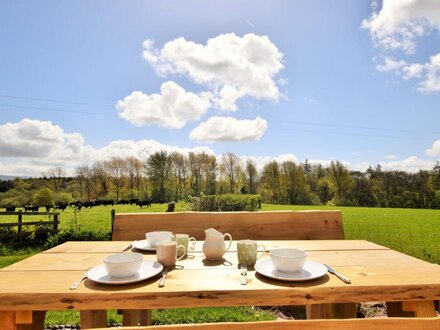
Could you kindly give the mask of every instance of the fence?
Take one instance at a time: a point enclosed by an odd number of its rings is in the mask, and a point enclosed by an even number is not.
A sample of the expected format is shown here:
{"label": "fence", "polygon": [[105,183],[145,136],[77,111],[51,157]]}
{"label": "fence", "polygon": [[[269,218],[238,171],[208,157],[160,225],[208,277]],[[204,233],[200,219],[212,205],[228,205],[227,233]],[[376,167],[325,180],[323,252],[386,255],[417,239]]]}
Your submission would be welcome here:
{"label": "fence", "polygon": [[[59,217],[59,212],[25,212],[19,211],[17,212],[0,212],[0,216],[17,216],[17,222],[12,222],[0,223],[0,228],[10,228],[17,227],[17,233],[19,241],[21,241],[23,232],[23,227],[28,226],[48,225],[53,226],[53,231],[58,233]],[[49,221],[23,221],[23,216],[46,216],[53,217],[53,220]]]}

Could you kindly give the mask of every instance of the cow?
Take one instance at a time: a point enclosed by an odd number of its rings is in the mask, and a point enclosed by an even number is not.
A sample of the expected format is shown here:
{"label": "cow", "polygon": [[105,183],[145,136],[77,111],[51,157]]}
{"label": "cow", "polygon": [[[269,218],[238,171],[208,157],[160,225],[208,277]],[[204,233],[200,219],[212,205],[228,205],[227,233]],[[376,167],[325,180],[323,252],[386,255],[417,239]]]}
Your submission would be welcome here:
{"label": "cow", "polygon": [[149,199],[144,201],[139,201],[135,204],[138,205],[141,209],[144,206],[151,207],[151,200]]}
{"label": "cow", "polygon": [[58,202],[56,203],[55,204],[55,209],[59,209],[59,210],[63,211],[67,208],[68,204],[69,203]]}
{"label": "cow", "polygon": [[82,205],[86,208],[93,208],[91,207],[95,206],[95,202],[93,201],[85,201],[87,202],[83,202]]}
{"label": "cow", "polygon": [[37,205],[25,205],[24,207],[24,211],[27,212],[27,211],[38,212],[39,208],[39,206]]}
{"label": "cow", "polygon": [[14,206],[6,206],[6,212],[15,212],[16,207]]}
{"label": "cow", "polygon": [[125,205],[129,204],[129,201],[127,200],[120,200],[116,203],[119,205]]}
{"label": "cow", "polygon": [[175,206],[175,202],[173,201],[171,201],[167,204],[167,208],[166,212],[174,212]]}
{"label": "cow", "polygon": [[50,212],[50,211],[53,207],[53,205],[45,205],[46,212]]}
{"label": "cow", "polygon": [[139,199],[130,199],[129,201],[130,205],[134,204],[138,204],[136,203],[139,202]]}

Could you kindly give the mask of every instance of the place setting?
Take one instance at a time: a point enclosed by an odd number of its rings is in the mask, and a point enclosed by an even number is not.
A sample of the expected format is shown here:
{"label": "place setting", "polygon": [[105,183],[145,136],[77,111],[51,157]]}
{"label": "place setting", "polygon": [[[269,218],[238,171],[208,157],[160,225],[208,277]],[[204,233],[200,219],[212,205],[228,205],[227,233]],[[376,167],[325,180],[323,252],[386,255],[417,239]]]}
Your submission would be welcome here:
{"label": "place setting", "polygon": [[[91,268],[69,288],[72,290],[76,289],[85,279],[101,284],[116,285],[130,284],[146,280],[162,273],[159,283],[160,288],[164,286],[168,272],[174,269],[183,269],[183,265],[176,265],[176,261],[191,257],[186,252],[194,250],[196,241],[194,237],[191,237],[187,234],[174,234],[168,231],[153,231],[145,234],[146,240],[135,241],[118,253],[112,254],[103,258],[103,263]],[[156,261],[149,260],[145,260],[143,254],[138,252],[125,252],[132,248],[142,251],[152,251],[156,252]],[[191,242],[193,243],[190,247]]]}

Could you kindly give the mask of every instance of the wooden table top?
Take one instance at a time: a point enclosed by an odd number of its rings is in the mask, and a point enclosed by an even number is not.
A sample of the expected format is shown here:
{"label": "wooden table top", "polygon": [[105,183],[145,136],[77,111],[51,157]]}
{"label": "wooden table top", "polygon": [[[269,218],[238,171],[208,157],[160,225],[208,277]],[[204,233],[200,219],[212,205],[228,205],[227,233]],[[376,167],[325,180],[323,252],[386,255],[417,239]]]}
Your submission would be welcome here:
{"label": "wooden table top", "polygon": [[[130,243],[121,241],[103,242],[68,242],[4,268],[0,270],[0,310],[53,310],[76,309],[146,309],[188,307],[265,305],[291,305],[377,301],[440,300],[440,266],[423,261],[370,242],[358,240],[342,240],[324,241],[259,241],[268,249],[275,247],[296,247],[307,251],[308,259],[329,264],[352,280],[350,285],[329,274],[315,280],[304,282],[281,282],[264,277],[253,271],[248,272],[249,285],[240,285],[235,242],[220,262],[207,262],[201,250],[202,242],[197,242],[195,249],[188,258],[176,263],[184,268],[170,271],[164,288],[158,288],[159,276],[137,283],[118,286],[109,286],[86,280],[75,290],[69,290],[70,285],[90,268],[102,263],[103,257],[109,254],[119,252]],[[146,260],[156,260],[155,252],[143,254]]]}

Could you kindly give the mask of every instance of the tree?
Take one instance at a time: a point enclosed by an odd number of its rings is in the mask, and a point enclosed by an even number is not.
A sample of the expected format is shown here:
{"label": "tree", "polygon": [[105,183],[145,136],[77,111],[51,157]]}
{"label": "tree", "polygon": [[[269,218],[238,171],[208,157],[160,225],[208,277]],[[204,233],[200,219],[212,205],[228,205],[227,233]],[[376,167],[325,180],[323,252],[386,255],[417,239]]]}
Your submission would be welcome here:
{"label": "tree", "polygon": [[33,197],[33,201],[35,205],[41,206],[52,205],[54,202],[54,194],[52,190],[48,188],[42,188],[34,193]]}
{"label": "tree", "polygon": [[223,154],[222,157],[221,169],[223,173],[227,176],[229,182],[230,192],[234,194],[235,188],[235,186],[239,177],[241,169],[240,161],[238,157],[234,154],[229,152],[230,153]]}
{"label": "tree", "polygon": [[120,192],[123,186],[124,175],[126,171],[126,161],[123,159],[119,157],[112,157],[111,160],[104,162],[105,168],[113,183],[113,184],[115,191],[115,196],[117,202],[119,200]]}
{"label": "tree", "polygon": [[75,169],[80,189],[80,197],[81,199],[83,195],[83,191],[84,189],[86,196],[88,202],[89,200],[90,202],[92,193],[94,186],[93,179],[94,173],[93,175],[93,170],[90,166],[86,165],[81,165],[83,166],[79,166]]}
{"label": "tree", "polygon": [[203,159],[203,155],[199,154],[192,152],[191,151],[188,155],[188,160],[187,162],[189,169],[190,176],[189,177],[191,192],[192,196],[196,196],[200,195],[201,189],[202,173]]}
{"label": "tree", "polygon": [[139,181],[139,174],[142,168],[142,162],[138,159],[134,157],[128,157],[126,160],[126,173],[128,174],[129,182],[130,195],[130,199],[134,199],[133,190],[134,188]]}
{"label": "tree", "polygon": [[171,159],[166,151],[160,151],[152,154],[148,157],[146,164],[147,172],[153,186],[153,194],[154,198],[160,201],[166,201],[166,191],[165,187],[169,180],[171,171]]}
{"label": "tree", "polygon": [[207,194],[212,195],[216,193],[217,173],[218,169],[217,158],[213,155],[209,155],[205,153],[202,153],[202,176],[205,182],[203,191]]}
{"label": "tree", "polygon": [[248,159],[246,163],[245,170],[246,178],[248,186],[248,190],[250,194],[255,194],[256,192],[257,168],[256,170],[256,167],[255,162],[249,159]]}
{"label": "tree", "polygon": [[56,167],[48,170],[42,174],[45,183],[53,192],[58,193],[60,190],[66,175],[65,171],[60,167]]}
{"label": "tree", "polygon": [[280,191],[279,193],[280,175],[279,165],[275,160],[265,164],[262,175],[261,180],[265,191],[265,195],[268,197],[268,201],[273,202],[280,202]]}
{"label": "tree", "polygon": [[107,196],[109,192],[109,182],[108,184],[109,177],[108,172],[106,168],[106,164],[107,163],[98,161],[94,163],[93,168],[93,173],[94,179],[98,184],[98,188],[97,195],[100,196]]}
{"label": "tree", "polygon": [[332,189],[336,196],[336,200],[338,201],[337,205],[341,204],[344,205],[351,204],[350,193],[354,185],[354,181],[350,174],[348,170],[341,162],[337,161],[336,162],[332,161],[329,167],[329,180]]}
{"label": "tree", "polygon": [[285,198],[289,204],[302,204],[307,200],[308,188],[304,171],[302,167],[298,165],[291,161],[286,161],[281,164],[281,188],[286,194]]}
{"label": "tree", "polygon": [[174,178],[175,183],[174,186],[175,186],[174,190],[175,200],[177,201],[182,199],[184,185],[185,185],[186,174],[187,172],[186,166],[186,161],[185,157],[181,154],[177,152],[173,152],[170,156],[172,173]]}

